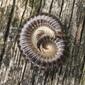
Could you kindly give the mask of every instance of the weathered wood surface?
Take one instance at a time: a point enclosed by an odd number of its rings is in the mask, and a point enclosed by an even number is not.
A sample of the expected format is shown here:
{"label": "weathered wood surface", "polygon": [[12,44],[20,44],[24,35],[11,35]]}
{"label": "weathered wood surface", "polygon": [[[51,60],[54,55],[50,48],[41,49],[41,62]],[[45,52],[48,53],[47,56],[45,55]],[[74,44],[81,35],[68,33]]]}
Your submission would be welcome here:
{"label": "weathered wood surface", "polygon": [[[1,0],[0,3],[0,33],[3,32],[4,32],[3,39],[2,41],[0,41],[0,85],[85,85],[85,0]],[[62,23],[63,24],[66,35],[69,39],[68,40],[68,50],[67,60],[63,66],[61,67],[59,67],[58,71],[52,70],[54,71],[49,71],[49,69],[46,73],[44,70],[40,70],[28,62],[26,62],[26,61],[20,52],[17,44],[18,36],[17,37],[20,27],[25,20],[32,15],[34,15],[43,12],[48,13],[54,15],[59,18]],[[14,28],[17,30],[12,30]],[[11,32],[13,33],[11,36]],[[3,41],[3,44],[2,42]]]}

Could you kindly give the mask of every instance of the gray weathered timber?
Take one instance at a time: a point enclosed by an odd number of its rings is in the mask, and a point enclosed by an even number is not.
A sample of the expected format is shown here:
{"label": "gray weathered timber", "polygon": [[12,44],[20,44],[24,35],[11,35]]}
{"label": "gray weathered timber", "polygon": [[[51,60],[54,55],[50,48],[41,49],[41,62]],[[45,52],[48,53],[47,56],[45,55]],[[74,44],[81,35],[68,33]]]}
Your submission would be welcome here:
{"label": "gray weathered timber", "polygon": [[[85,0],[0,0],[0,35],[1,33],[0,40],[0,85],[85,85]],[[65,57],[67,58],[63,66],[59,67],[58,70],[51,70],[53,71],[47,70],[48,71],[41,70],[25,60],[24,56],[22,54],[19,50],[18,45],[18,37],[19,31],[24,21],[31,16],[36,14],[43,13],[41,12],[51,14],[59,18],[64,27],[64,30],[66,34],[68,44],[67,45],[67,54]]]}

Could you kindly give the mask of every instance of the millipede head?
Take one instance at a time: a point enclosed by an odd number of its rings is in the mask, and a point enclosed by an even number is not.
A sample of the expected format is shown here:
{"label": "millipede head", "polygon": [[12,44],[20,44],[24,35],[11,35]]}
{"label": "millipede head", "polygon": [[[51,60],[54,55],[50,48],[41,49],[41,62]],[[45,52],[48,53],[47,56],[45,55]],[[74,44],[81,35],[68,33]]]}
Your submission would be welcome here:
{"label": "millipede head", "polygon": [[42,68],[48,68],[57,67],[60,63],[62,60],[63,54],[65,49],[65,45],[64,40],[62,28],[61,24],[58,19],[56,19],[52,16],[44,14],[40,14],[42,15],[38,15],[30,18],[22,28],[21,32],[20,33],[19,43],[20,49],[26,57],[26,59],[30,60],[32,63]]}

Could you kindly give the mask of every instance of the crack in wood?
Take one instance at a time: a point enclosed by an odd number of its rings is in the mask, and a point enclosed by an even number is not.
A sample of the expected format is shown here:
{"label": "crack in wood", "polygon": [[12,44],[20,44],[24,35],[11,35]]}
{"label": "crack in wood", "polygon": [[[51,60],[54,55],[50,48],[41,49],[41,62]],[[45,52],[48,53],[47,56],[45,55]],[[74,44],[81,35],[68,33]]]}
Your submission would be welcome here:
{"label": "crack in wood", "polygon": [[61,9],[59,15],[60,18],[62,11],[64,3],[64,0],[62,0]]}
{"label": "crack in wood", "polygon": [[4,36],[3,40],[4,38],[4,42],[1,54],[0,55],[0,68],[1,66],[1,62],[2,64],[3,57],[5,53],[5,50],[7,45],[7,41],[9,33],[11,22],[12,20],[15,7],[16,0],[13,0],[13,4],[11,10],[9,17],[9,18],[6,28]]}

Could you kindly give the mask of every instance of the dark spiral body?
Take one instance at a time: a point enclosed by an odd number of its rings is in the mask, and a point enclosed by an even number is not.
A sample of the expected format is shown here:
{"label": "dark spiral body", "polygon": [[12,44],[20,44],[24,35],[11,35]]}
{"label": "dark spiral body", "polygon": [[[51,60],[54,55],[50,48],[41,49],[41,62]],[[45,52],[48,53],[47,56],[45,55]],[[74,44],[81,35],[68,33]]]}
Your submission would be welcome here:
{"label": "dark spiral body", "polygon": [[20,31],[20,36],[19,41],[20,49],[26,57],[26,59],[30,60],[33,63],[42,68],[53,67],[54,67],[58,66],[59,62],[59,60],[62,60],[62,58],[65,46],[64,40],[63,36],[62,27],[59,21],[51,16],[50,15],[40,14],[42,15],[38,15],[30,18],[22,28],[21,33]]}

